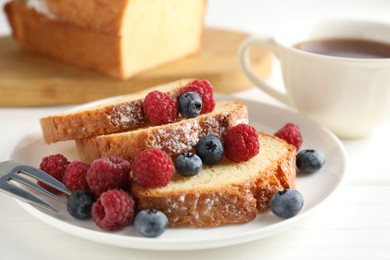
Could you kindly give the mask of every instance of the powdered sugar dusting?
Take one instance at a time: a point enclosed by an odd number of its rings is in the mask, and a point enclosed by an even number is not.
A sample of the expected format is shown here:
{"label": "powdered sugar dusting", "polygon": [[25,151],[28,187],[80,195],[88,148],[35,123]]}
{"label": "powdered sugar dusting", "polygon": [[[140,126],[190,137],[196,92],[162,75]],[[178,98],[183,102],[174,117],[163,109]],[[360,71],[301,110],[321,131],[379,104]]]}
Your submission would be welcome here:
{"label": "powdered sugar dusting", "polygon": [[236,124],[248,124],[248,117],[242,117],[244,118],[236,119],[235,123],[236,121]]}
{"label": "powdered sugar dusting", "polygon": [[[171,224],[173,225],[186,223],[193,226],[202,226],[206,223],[224,223],[224,218],[234,218],[237,222],[246,221],[248,217],[247,215],[243,213],[243,206],[237,197],[228,195],[222,192],[215,192],[217,193],[208,194],[211,196],[201,196],[200,193],[194,193],[190,195],[185,195],[183,194],[176,197],[168,197],[163,200],[161,205],[168,217]],[[256,204],[249,204],[253,207]],[[222,219],[221,216],[225,216]]]}
{"label": "powdered sugar dusting", "polygon": [[226,130],[226,127],[223,122],[225,122],[226,118],[226,115],[222,115],[219,120],[215,120],[214,118],[210,117],[205,119],[202,123],[202,127],[204,130],[206,134],[211,134],[216,135],[222,137]]}
{"label": "powdered sugar dusting", "polygon": [[113,125],[118,126],[124,129],[135,126],[135,125],[140,124],[144,124],[146,121],[141,101],[137,101],[139,102],[134,102],[117,105],[114,106],[107,116],[109,118]]}
{"label": "powdered sugar dusting", "polygon": [[219,198],[207,198],[204,200],[204,204],[206,205],[205,209],[208,211],[210,211],[214,205],[215,203],[218,199]]}
{"label": "powdered sugar dusting", "polygon": [[199,124],[195,119],[194,121],[182,124],[178,124],[174,126],[159,129],[154,137],[155,139],[155,147],[162,149],[170,154],[179,154],[191,150],[196,144],[200,138],[201,132],[202,134],[202,129]]}
{"label": "powdered sugar dusting", "polygon": [[56,19],[56,17],[49,9],[47,5],[46,0],[27,0],[26,3],[29,8],[32,8],[38,12],[44,15],[48,18],[54,20],[52,19]]}
{"label": "powdered sugar dusting", "polygon": [[213,116],[204,117],[200,120],[183,121],[178,124],[156,130],[158,131],[153,137],[151,141],[154,147],[161,149],[171,155],[175,155],[193,150],[199,139],[206,135],[212,134],[218,136],[219,136],[222,140],[227,129],[241,122],[246,122],[245,118],[242,120],[238,118],[233,120],[228,119],[229,113],[224,113],[217,117]]}

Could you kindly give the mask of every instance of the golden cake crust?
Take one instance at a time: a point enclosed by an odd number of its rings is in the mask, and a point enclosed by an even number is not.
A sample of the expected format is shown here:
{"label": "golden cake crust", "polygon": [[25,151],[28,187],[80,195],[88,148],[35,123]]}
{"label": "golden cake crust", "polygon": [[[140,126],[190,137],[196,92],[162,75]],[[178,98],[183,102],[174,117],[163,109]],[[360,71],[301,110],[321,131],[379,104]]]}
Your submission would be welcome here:
{"label": "golden cake crust", "polygon": [[[157,0],[149,1],[127,0],[87,0],[83,1],[71,0],[58,0],[32,1],[34,5],[24,0],[13,0],[5,4],[5,9],[14,37],[22,49],[54,58],[82,68],[86,68],[120,79],[127,79],[141,72],[194,53],[200,50],[204,27],[203,23],[206,9],[206,1],[192,0],[188,8],[188,2],[179,0],[171,1]],[[184,15],[184,11],[189,8],[195,8],[190,12]],[[41,8],[33,7],[40,4]]]}
{"label": "golden cake crust", "polygon": [[145,116],[143,109],[143,101],[145,96],[150,92],[154,90],[159,90],[169,95],[175,99],[192,80],[188,79],[184,79],[153,87],[133,94],[122,97],[121,100],[85,109],[67,113],[58,114],[41,118],[40,121],[43,136],[46,143],[52,143],[60,141],[80,139],[100,135],[114,133],[131,130],[146,126],[149,124]]}
{"label": "golden cake crust", "polygon": [[118,156],[130,161],[136,157],[142,151],[151,147],[161,149],[172,156],[192,150],[201,137],[208,134],[213,134],[223,138],[226,130],[240,123],[248,123],[248,113],[246,105],[242,102],[237,100],[227,100],[225,101],[218,101],[213,112],[209,113],[203,114],[195,118],[187,119],[165,125],[144,128],[137,130],[108,135],[103,135],[82,139],[76,140],[76,145],[81,159],[86,162],[92,162],[93,160],[102,156]]}
{"label": "golden cake crust", "polygon": [[67,62],[80,67],[91,69],[116,77],[122,78],[121,60],[120,39],[119,35],[109,34],[105,34],[92,30],[87,30],[69,23],[62,22],[50,19],[26,5],[24,1],[15,0],[5,4],[5,11],[12,29],[13,36],[24,50],[41,54]]}

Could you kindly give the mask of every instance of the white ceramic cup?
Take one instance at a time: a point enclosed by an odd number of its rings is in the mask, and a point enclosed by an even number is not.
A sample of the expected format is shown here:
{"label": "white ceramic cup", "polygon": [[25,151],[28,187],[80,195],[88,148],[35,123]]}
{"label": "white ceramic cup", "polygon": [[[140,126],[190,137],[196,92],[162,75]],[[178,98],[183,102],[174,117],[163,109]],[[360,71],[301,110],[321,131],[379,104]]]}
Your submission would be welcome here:
{"label": "white ceramic cup", "polygon": [[[288,24],[277,29],[272,36],[252,36],[245,40],[241,46],[239,52],[240,64],[247,77],[259,88],[276,99],[290,106],[294,107],[303,114],[317,121],[327,127],[340,137],[353,138],[365,137],[371,134],[375,128],[390,117],[390,58],[369,59],[357,58],[347,58],[315,54],[295,48],[295,44],[310,40],[334,38],[347,38],[372,40],[390,44],[390,23],[351,19],[327,19],[315,21],[301,21]],[[258,77],[251,66],[249,59],[249,49],[256,44],[266,45],[280,62],[286,92],[281,92],[279,88],[270,85],[264,80]]]}

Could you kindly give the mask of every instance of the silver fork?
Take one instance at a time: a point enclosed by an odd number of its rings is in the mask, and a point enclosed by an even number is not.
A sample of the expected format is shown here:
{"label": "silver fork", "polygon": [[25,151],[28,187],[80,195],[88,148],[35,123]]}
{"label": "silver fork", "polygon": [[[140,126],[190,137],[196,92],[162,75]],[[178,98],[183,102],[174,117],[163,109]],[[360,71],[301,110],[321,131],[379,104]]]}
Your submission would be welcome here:
{"label": "silver fork", "polygon": [[19,183],[35,190],[42,194],[47,196],[61,203],[66,204],[66,201],[48,191],[27,178],[26,176],[42,182],[70,196],[71,191],[64,185],[53,177],[39,169],[18,161],[12,160],[0,162],[0,191],[1,191],[11,196],[44,209],[55,212],[59,212],[56,208],[24,189],[15,183]]}

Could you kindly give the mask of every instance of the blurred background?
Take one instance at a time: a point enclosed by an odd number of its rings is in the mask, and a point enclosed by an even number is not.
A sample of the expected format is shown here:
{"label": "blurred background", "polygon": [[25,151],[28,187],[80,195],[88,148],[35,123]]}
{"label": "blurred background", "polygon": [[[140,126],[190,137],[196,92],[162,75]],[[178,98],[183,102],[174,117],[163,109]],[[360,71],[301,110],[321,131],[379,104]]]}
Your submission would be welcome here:
{"label": "blurred background", "polygon": [[[173,256],[189,259],[205,259],[211,256],[215,259],[235,259],[245,252],[252,259],[264,258],[269,259],[315,259],[319,257],[323,259],[389,259],[390,228],[388,219],[389,207],[388,195],[390,190],[386,185],[390,183],[387,159],[389,153],[388,136],[388,124],[378,135],[366,140],[343,140],[352,160],[349,177],[345,182],[346,186],[323,211],[296,228],[263,240],[220,250],[208,250],[195,252],[172,253],[133,251],[129,254],[128,250],[105,246],[99,251],[94,243],[77,244],[73,237],[54,230],[40,222],[36,222],[12,201],[4,206],[16,216],[9,218],[6,213],[1,220],[8,225],[3,225],[2,234],[12,234],[0,238],[2,249],[0,259],[12,259],[6,256],[25,255],[25,259],[50,257],[50,253],[60,248],[75,246],[70,255],[83,254],[102,258],[106,255],[122,254],[129,258],[146,259],[158,258],[171,260]],[[390,0],[208,0],[206,19],[206,26],[224,28],[250,33],[270,33],[278,25],[294,20],[335,16],[367,18],[390,21]],[[1,123],[0,138],[0,157],[4,158],[31,128],[36,126],[39,117],[64,111],[65,107],[55,107],[45,108],[39,107],[30,109],[0,109],[0,118],[5,120]],[[9,26],[3,11],[3,5],[9,0],[0,0],[0,37],[11,33]],[[46,236],[59,237],[50,242],[50,247],[46,250],[47,243],[42,243],[44,247],[38,246]],[[259,90],[254,97],[259,97]],[[105,255],[97,255],[104,251]],[[251,97],[247,92],[246,97]],[[274,250],[282,248],[286,250]]]}
{"label": "blurred background", "polygon": [[[271,0],[208,0],[208,6],[206,20],[206,26],[234,29],[250,33],[272,31],[273,28],[279,24],[287,22],[292,20],[332,16],[353,16],[373,18],[383,20],[390,20],[390,0]],[[0,12],[0,35],[6,35],[10,34],[10,29],[4,16],[4,12]],[[2,11],[4,3],[8,0],[0,0],[0,6]]]}

